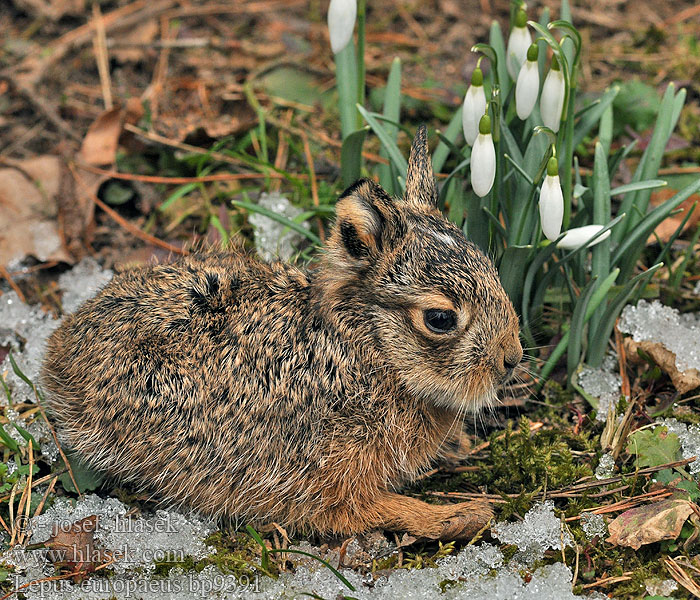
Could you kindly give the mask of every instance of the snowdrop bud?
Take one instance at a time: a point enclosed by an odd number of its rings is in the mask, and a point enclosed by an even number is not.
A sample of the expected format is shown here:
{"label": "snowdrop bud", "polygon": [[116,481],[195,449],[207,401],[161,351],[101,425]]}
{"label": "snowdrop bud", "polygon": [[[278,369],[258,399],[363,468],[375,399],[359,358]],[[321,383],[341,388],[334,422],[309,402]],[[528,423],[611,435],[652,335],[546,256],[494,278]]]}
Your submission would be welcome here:
{"label": "snowdrop bud", "polygon": [[[564,236],[557,245],[557,247],[570,250],[574,250],[580,247],[605,227],[602,225],[588,225],[568,230]],[[593,241],[588,246],[592,246],[602,241],[610,236],[611,231],[608,230]]]}
{"label": "snowdrop bud", "polygon": [[357,0],[331,0],[328,12],[328,22],[330,42],[333,53],[336,54],[345,48],[352,38],[356,18],[357,8]]}
{"label": "snowdrop bud", "polygon": [[527,59],[520,71],[517,78],[515,96],[517,116],[522,120],[527,119],[531,113],[536,103],[539,91],[539,82],[538,49],[536,44],[532,44],[528,50],[527,55]]}
{"label": "snowdrop bud", "polygon": [[506,54],[507,58],[506,62],[508,72],[514,81],[517,79],[521,66],[525,63],[528,51],[532,41],[530,33],[527,27],[527,16],[524,10],[520,9],[517,13],[514,26],[509,37]]}
{"label": "snowdrop bud", "polygon": [[486,99],[483,84],[483,75],[481,69],[478,67],[473,70],[471,80],[471,84],[466,93],[463,105],[462,121],[464,136],[467,143],[472,146],[479,132],[479,122],[486,110]]}
{"label": "snowdrop bud", "polygon": [[495,150],[491,133],[491,126],[490,117],[485,113],[481,118],[479,124],[479,133],[474,143],[471,155],[471,183],[473,191],[480,197],[486,196],[492,188],[495,176],[496,164]]}
{"label": "snowdrop bud", "polygon": [[542,230],[545,236],[551,241],[555,241],[560,235],[564,209],[563,195],[558,174],[558,165],[556,157],[552,156],[549,160],[547,166],[547,174],[541,188],[539,204],[539,210]]}
{"label": "snowdrop bud", "polygon": [[547,75],[544,83],[540,100],[540,111],[544,125],[551,129],[555,134],[559,130],[565,95],[565,81],[556,56],[553,56],[550,70]]}

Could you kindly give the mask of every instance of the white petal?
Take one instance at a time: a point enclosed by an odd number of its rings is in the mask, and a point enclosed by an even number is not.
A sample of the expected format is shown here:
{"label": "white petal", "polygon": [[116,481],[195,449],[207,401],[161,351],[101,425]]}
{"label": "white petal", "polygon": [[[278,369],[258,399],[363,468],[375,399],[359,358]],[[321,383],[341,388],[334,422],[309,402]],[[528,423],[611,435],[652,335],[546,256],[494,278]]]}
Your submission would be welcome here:
{"label": "white petal", "polygon": [[563,195],[560,183],[559,176],[551,176],[547,175],[542,185],[540,194],[539,207],[541,225],[544,235],[551,241],[555,241],[560,235],[564,209]]}
{"label": "white petal", "polygon": [[517,79],[520,68],[526,62],[528,49],[532,43],[532,39],[529,31],[527,27],[513,27],[508,42],[506,54],[507,58],[506,62],[508,72],[514,81]]}
{"label": "white petal", "polygon": [[479,122],[486,110],[486,100],[483,86],[478,86],[470,85],[465,96],[463,107],[462,121],[464,136],[467,143],[472,146],[479,133]]}
{"label": "white petal", "polygon": [[496,165],[495,150],[491,134],[479,134],[474,143],[471,156],[471,182],[472,188],[476,194],[480,197],[486,196],[493,186],[495,175]]}
{"label": "white petal", "polygon": [[342,50],[348,44],[352,37],[356,18],[357,8],[357,0],[331,0],[328,12],[328,22],[330,42],[333,53],[336,54]]}
{"label": "white petal", "polygon": [[521,120],[527,119],[531,113],[536,103],[539,91],[539,69],[536,61],[526,61],[519,73],[516,85],[515,97],[516,105],[516,112]]}
{"label": "white petal", "polygon": [[544,125],[548,127],[555,133],[559,131],[565,93],[565,82],[561,70],[554,70],[550,69],[544,83],[540,100],[540,111]]}
{"label": "white petal", "polygon": [[[589,225],[581,227],[575,228],[568,230],[564,236],[557,245],[557,247],[572,250],[576,249],[582,246],[592,237],[605,227],[601,225]],[[611,231],[608,230],[588,245],[590,247],[602,241],[610,236]]]}

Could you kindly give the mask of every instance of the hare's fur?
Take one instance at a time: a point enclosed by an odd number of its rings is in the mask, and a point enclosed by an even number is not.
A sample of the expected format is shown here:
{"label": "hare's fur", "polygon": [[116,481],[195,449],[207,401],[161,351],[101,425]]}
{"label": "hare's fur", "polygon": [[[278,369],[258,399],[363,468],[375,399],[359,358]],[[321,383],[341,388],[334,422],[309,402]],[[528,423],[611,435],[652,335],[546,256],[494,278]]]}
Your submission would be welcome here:
{"label": "hare's fur", "polygon": [[[431,538],[456,538],[471,535],[488,521],[491,509],[483,502],[437,506],[397,494],[394,490],[426,469],[448,443],[460,437],[463,414],[494,400],[496,386],[521,357],[517,318],[492,265],[436,208],[436,194],[424,130],[420,128],[412,149],[404,199],[392,199],[372,181],[362,180],[347,190],[337,203],[337,220],[320,266],[309,273],[283,263],[264,264],[240,252],[194,254],[171,264],[138,269],[118,275],[95,297],[66,319],[50,340],[41,379],[64,441],[92,466],[152,492],[168,502],[241,521],[273,521],[297,531],[345,534],[381,527]],[[455,331],[435,334],[423,322],[427,309],[450,310],[458,315]]]}

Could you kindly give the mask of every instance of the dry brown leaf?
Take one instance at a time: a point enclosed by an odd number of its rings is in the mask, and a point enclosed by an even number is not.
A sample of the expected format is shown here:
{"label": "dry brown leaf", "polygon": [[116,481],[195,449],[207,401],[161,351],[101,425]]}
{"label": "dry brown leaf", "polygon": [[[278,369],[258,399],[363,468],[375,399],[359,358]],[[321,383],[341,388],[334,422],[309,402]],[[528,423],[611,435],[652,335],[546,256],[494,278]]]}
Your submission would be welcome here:
{"label": "dry brown leaf", "polygon": [[637,351],[639,349],[650,356],[656,363],[671,379],[674,386],[679,393],[683,394],[700,387],[700,372],[696,369],[692,368],[685,371],[679,371],[676,365],[676,355],[665,347],[662,343],[645,340],[638,343],[631,338],[625,338],[624,343],[625,349],[630,360],[634,362],[640,362]]}
{"label": "dry brown leaf", "polygon": [[83,141],[80,151],[80,158],[85,162],[94,166],[112,165],[116,160],[116,154],[118,146],[118,141],[121,134],[123,122],[123,112],[120,106],[105,111],[90,125]]}
{"label": "dry brown leaf", "polygon": [[660,502],[645,505],[625,511],[609,524],[610,537],[605,541],[611,544],[630,547],[636,550],[644,545],[667,539],[677,539],[685,522],[691,514],[695,513],[698,508],[694,503],[683,499],[668,499]]}
{"label": "dry brown leaf", "polygon": [[149,50],[148,46],[154,41],[159,32],[160,27],[157,19],[149,19],[136,26],[126,31],[120,32],[119,35],[109,39],[108,43],[112,42],[114,44],[109,49],[109,56],[119,63],[137,63],[145,60],[149,55]]}
{"label": "dry brown leaf", "polygon": [[16,5],[20,8],[35,16],[48,18],[55,21],[68,14],[77,16],[82,14],[85,10],[85,0],[14,0]]}
{"label": "dry brown leaf", "polygon": [[30,255],[43,262],[56,260],[70,263],[74,262],[63,246],[57,221],[58,213],[56,199],[60,195],[63,173],[63,167],[59,158],[54,156],[40,156],[23,161],[18,161],[14,167],[0,169],[0,264],[7,265],[20,261]]}
{"label": "dry brown leaf", "polygon": [[[694,194],[684,201],[678,208],[681,212],[668,217],[657,226],[654,233],[650,234],[647,240],[647,245],[656,243],[657,237],[663,243],[668,242],[672,236],[687,216],[687,212],[694,203],[700,200],[700,195]],[[650,200],[650,207],[655,208],[664,203],[677,193],[677,190],[665,187],[653,193]],[[700,202],[682,230],[685,231],[693,227],[700,222]]]}
{"label": "dry brown leaf", "polygon": [[84,570],[91,571],[105,559],[104,553],[97,550],[94,545],[94,533],[98,524],[99,516],[91,515],[67,526],[63,524],[54,526],[51,537],[43,545],[49,549],[48,557],[54,564],[66,567],[73,571]]}

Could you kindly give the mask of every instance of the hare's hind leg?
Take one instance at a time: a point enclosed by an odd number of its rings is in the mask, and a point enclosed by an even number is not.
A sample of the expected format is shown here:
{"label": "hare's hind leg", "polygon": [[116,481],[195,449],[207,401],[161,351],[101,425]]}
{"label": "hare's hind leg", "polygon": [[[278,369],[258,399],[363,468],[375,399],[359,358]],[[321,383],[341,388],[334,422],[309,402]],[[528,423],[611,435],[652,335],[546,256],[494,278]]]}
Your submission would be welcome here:
{"label": "hare's hind leg", "polygon": [[380,496],[374,508],[378,514],[380,520],[374,525],[391,530],[405,531],[417,537],[448,540],[470,538],[486,525],[493,515],[490,505],[482,500],[449,505],[432,505],[410,497],[388,492]]}

